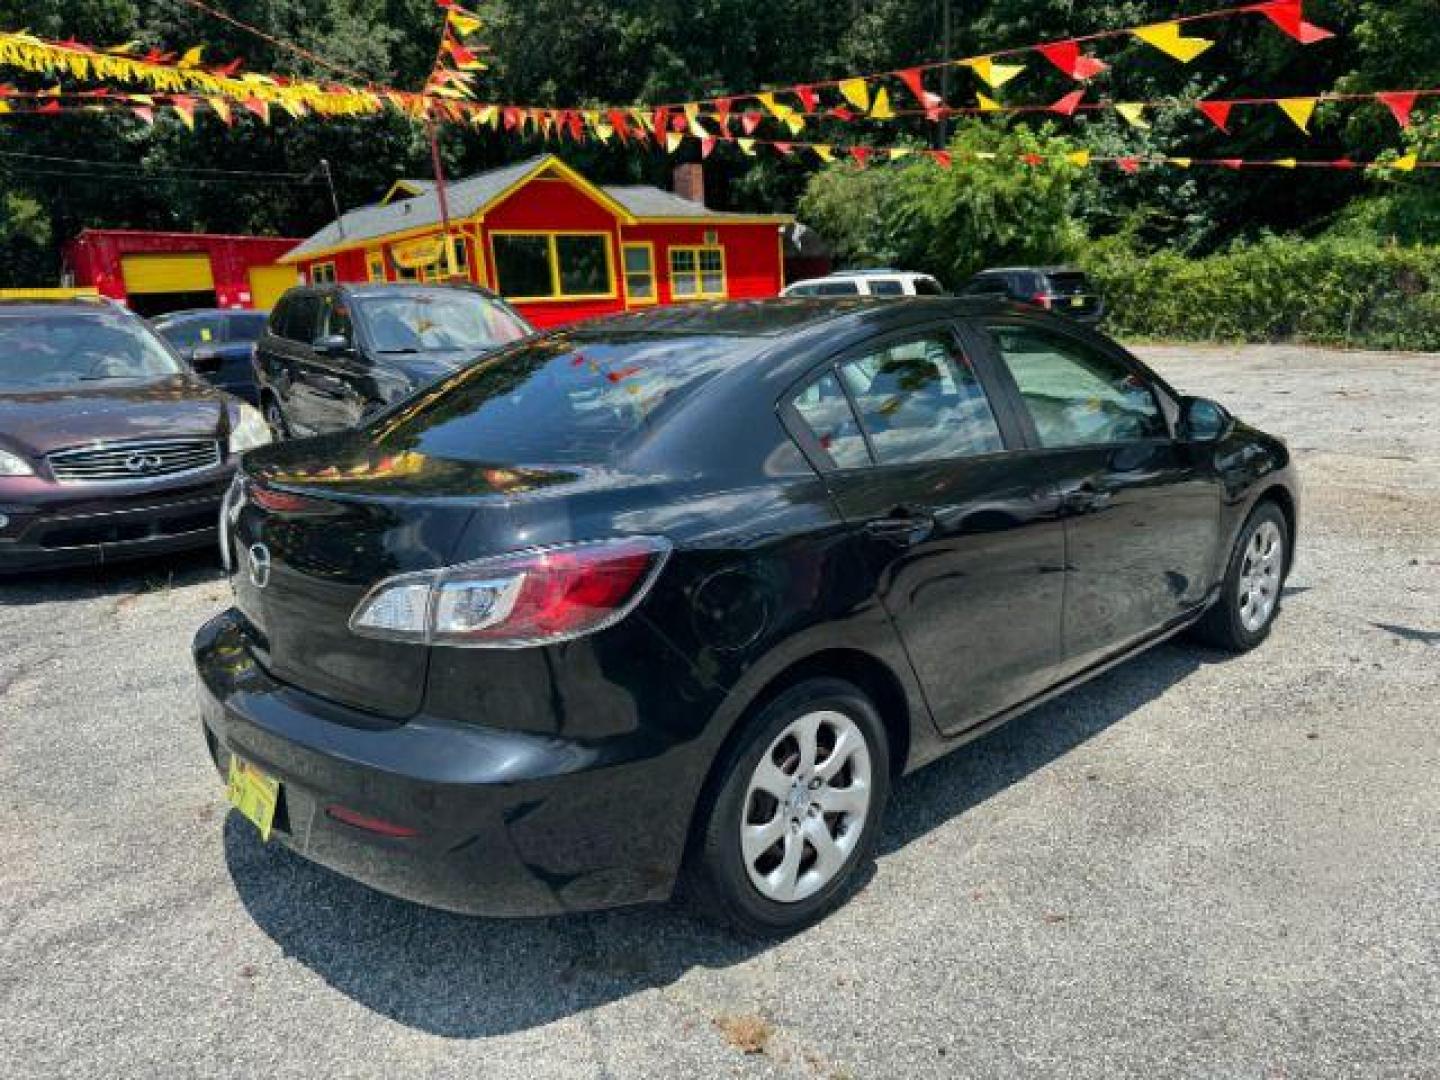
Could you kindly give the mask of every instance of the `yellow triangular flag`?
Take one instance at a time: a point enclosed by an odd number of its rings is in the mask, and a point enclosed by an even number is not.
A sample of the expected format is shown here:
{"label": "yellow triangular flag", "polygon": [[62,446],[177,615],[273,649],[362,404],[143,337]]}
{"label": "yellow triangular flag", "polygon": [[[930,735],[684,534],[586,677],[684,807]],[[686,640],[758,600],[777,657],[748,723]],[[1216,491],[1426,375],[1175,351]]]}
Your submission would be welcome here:
{"label": "yellow triangular flag", "polygon": [[999,64],[989,57],[982,57],[970,60],[960,61],[962,65],[971,68],[990,88],[998,90],[1025,70],[1024,65],[1013,65]]}
{"label": "yellow triangular flag", "polygon": [[1081,168],[1088,167],[1091,163],[1091,152],[1087,149],[1083,149],[1068,153],[1066,159],[1071,164]]}
{"label": "yellow triangular flag", "polygon": [[1000,111],[1004,108],[1000,103],[992,99],[981,93],[977,93],[978,105],[981,112],[991,112]]}
{"label": "yellow triangular flag", "polygon": [[993,152],[983,151],[977,151],[972,155],[978,160],[992,161],[996,159],[997,155]]}
{"label": "yellow triangular flag", "polygon": [[186,51],[178,61],[178,66],[183,69],[192,69],[199,66],[203,52],[203,46],[194,46]]}
{"label": "yellow triangular flag", "polygon": [[837,84],[838,88],[847,101],[862,111],[868,111],[870,102],[869,87],[864,79],[853,78],[841,81]]}
{"label": "yellow triangular flag", "polygon": [[683,143],[684,135],[680,132],[671,131],[666,133],[667,151],[673,154],[678,151]]}
{"label": "yellow triangular flag", "polygon": [[1191,167],[1192,163],[1192,159],[1188,157],[1170,157],[1165,159],[1166,163],[1182,169],[1187,169]]}
{"label": "yellow triangular flag", "polygon": [[914,153],[913,149],[905,147],[895,147],[890,149],[889,156],[891,160],[897,160],[910,155]]}
{"label": "yellow triangular flag", "polygon": [[1133,127],[1140,129],[1148,129],[1152,126],[1144,117],[1145,105],[1138,103],[1118,103],[1114,105],[1115,111]]}
{"label": "yellow triangular flag", "polygon": [[1272,165],[1279,168],[1290,169],[1296,169],[1298,165],[1296,158],[1284,158],[1273,161]]}
{"label": "yellow triangular flag", "polygon": [[450,24],[461,37],[471,35],[481,27],[481,19],[452,9],[449,13]]}
{"label": "yellow triangular flag", "polygon": [[1214,42],[1208,39],[1183,36],[1179,22],[1166,22],[1133,29],[1131,33],[1141,40],[1183,63],[1189,63],[1212,46]]}
{"label": "yellow triangular flag", "polygon": [[1394,160],[1390,167],[1395,170],[1403,172],[1414,172],[1418,166],[1419,162],[1418,154],[1413,152]]}
{"label": "yellow triangular flag", "polygon": [[883,86],[876,92],[870,112],[870,118],[877,120],[886,120],[893,119],[895,115],[890,103],[888,92]]}
{"label": "yellow triangular flag", "polygon": [[805,128],[806,124],[804,116],[797,112],[792,110],[789,115],[785,117],[784,122],[793,135],[797,135]]}
{"label": "yellow triangular flag", "polygon": [[811,150],[824,162],[828,163],[833,162],[834,158],[833,148],[828,145],[812,145]]}
{"label": "yellow triangular flag", "polygon": [[756,140],[752,138],[740,138],[736,140],[737,144],[744,154],[751,156],[755,156],[755,144]]}
{"label": "yellow triangular flag", "polygon": [[206,99],[213,110],[217,115],[228,127],[232,122],[232,109],[230,104],[225,98],[218,97],[210,97]]}
{"label": "yellow triangular flag", "polygon": [[1291,98],[1278,100],[1276,104],[1295,124],[1302,132],[1309,133],[1309,124],[1318,104],[1318,98]]}

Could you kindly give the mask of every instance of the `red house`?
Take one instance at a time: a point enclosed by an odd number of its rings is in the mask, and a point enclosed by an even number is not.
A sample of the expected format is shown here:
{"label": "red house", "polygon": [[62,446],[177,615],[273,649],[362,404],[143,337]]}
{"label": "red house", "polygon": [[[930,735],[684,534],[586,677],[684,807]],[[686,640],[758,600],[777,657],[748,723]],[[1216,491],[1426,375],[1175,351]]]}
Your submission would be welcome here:
{"label": "red house", "polygon": [[294,267],[275,265],[297,242],[292,238],[260,237],[215,234],[85,229],[62,247],[63,276],[68,285],[96,288],[100,294],[124,302],[145,317],[189,307],[269,308],[278,296],[298,281]]}
{"label": "red house", "polygon": [[537,326],[547,326],[659,303],[773,297],[783,286],[782,229],[793,220],[787,216],[719,212],[704,207],[700,166],[683,167],[678,177],[694,198],[648,186],[602,186],[591,183],[551,154],[447,184],[450,252],[446,255],[438,195],[430,181],[399,180],[379,203],[351,211],[290,251],[281,261],[301,268],[308,282],[437,281],[459,277],[490,287],[509,299]]}

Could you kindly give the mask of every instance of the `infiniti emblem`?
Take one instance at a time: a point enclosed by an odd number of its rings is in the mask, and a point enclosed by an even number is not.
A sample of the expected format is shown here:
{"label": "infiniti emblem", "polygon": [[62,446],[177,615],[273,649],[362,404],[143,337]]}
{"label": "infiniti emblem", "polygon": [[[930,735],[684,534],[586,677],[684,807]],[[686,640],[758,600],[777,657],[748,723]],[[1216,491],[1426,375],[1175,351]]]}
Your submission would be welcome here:
{"label": "infiniti emblem", "polygon": [[155,471],[161,468],[164,462],[159,455],[138,453],[130,454],[125,460],[124,465],[128,471],[139,474]]}
{"label": "infiniti emblem", "polygon": [[251,582],[257,589],[265,589],[269,582],[272,563],[271,555],[267,547],[262,543],[257,543],[248,548],[248,575]]}

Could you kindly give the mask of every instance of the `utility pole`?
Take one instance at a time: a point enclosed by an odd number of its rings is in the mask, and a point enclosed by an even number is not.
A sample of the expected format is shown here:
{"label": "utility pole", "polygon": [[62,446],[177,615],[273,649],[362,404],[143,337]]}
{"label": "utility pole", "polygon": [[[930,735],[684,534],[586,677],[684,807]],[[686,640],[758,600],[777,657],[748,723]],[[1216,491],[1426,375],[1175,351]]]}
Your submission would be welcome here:
{"label": "utility pole", "polygon": [[450,222],[445,175],[438,145],[437,129],[433,117],[427,113],[426,124],[430,146],[432,163],[442,227],[442,239],[444,254],[444,261],[448,277],[458,277],[458,268],[455,263],[453,245],[450,233]]}
{"label": "utility pole", "polygon": [[[947,61],[952,60],[953,34],[953,0],[939,0],[941,7],[941,59]],[[951,65],[946,63],[941,66],[941,95],[944,100],[944,106],[949,108],[951,85]],[[937,140],[937,149],[944,149],[948,144],[948,136],[949,132],[948,117],[942,114],[936,126]]]}
{"label": "utility pole", "polygon": [[344,237],[344,228],[340,206],[336,192],[331,166],[328,160],[322,158],[316,167],[303,178],[302,183],[308,183],[315,177],[316,173],[322,174],[326,182],[337,228],[340,235]]}

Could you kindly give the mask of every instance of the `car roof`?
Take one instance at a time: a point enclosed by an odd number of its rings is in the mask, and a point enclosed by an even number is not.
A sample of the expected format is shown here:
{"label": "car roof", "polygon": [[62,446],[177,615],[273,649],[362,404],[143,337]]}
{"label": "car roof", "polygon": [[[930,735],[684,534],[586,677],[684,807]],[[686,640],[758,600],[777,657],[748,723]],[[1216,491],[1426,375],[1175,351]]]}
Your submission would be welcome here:
{"label": "car roof", "polygon": [[58,310],[70,310],[94,312],[114,309],[120,306],[105,298],[78,297],[63,299],[39,299],[33,298],[0,300],[0,314],[52,313]]}
{"label": "car roof", "polygon": [[1023,272],[1030,273],[1050,274],[1067,273],[1085,273],[1077,267],[1062,265],[1052,265],[1050,266],[1014,266],[987,268],[977,273],[976,277],[994,274]]}

